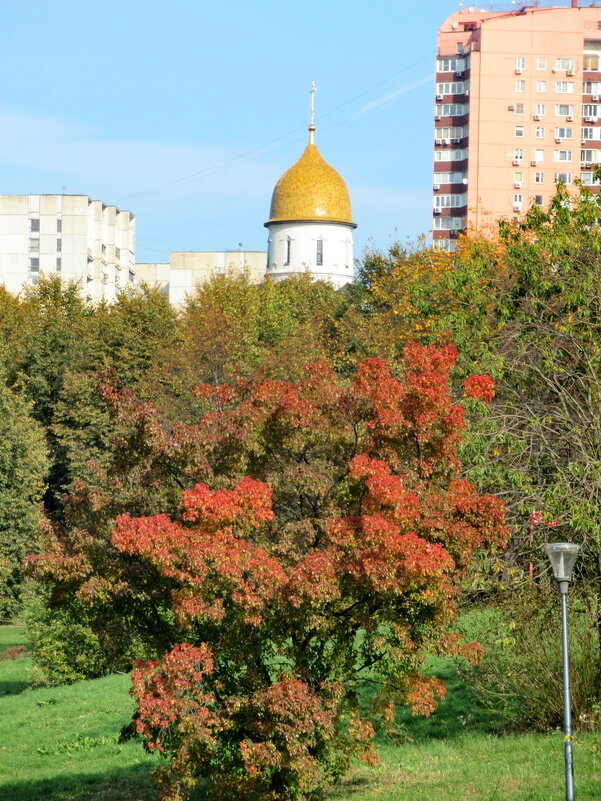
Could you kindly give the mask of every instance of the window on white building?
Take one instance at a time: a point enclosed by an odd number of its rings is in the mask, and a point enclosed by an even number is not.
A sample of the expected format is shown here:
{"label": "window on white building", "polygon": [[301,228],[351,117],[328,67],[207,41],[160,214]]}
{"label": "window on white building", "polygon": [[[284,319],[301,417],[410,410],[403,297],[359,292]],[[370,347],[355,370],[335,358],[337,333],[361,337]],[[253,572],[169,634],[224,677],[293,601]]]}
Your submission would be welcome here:
{"label": "window on white building", "polygon": [[291,241],[290,237],[287,237],[285,247],[286,251],[285,252],[285,258],[284,265],[287,266],[290,264],[291,248]]}
{"label": "window on white building", "polygon": [[39,271],[39,257],[31,257],[33,258],[29,258],[29,267],[30,271],[35,272]]}
{"label": "window on white building", "polygon": [[40,230],[40,222],[39,218],[34,218],[36,219],[30,219],[29,222],[29,228],[30,232],[39,232]]}
{"label": "window on white building", "polygon": [[316,243],[316,266],[323,266],[323,239],[318,239]]}
{"label": "window on white building", "polygon": [[39,252],[40,247],[40,243],[39,239],[33,239],[33,238],[29,240],[29,251],[32,252]]}

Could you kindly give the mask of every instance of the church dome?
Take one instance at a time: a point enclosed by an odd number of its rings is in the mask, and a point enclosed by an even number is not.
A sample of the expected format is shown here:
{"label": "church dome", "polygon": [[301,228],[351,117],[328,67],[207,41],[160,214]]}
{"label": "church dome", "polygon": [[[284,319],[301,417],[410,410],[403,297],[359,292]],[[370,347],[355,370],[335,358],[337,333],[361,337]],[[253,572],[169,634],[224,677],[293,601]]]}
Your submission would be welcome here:
{"label": "church dome", "polygon": [[310,126],[310,141],[300,159],[285,172],[275,186],[271,200],[270,218],[266,224],[291,221],[338,222],[357,227],[352,221],[350,197],[345,182],[335,169],[324,160],[313,140],[314,126]]}

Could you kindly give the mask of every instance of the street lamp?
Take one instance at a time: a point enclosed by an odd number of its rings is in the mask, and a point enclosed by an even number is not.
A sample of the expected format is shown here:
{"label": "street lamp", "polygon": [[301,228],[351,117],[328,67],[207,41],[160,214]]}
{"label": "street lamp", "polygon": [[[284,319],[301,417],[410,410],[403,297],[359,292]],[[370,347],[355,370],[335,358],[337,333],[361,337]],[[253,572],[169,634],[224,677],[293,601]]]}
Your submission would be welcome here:
{"label": "street lamp", "polygon": [[562,623],[563,686],[564,704],[564,741],[566,801],[574,801],[574,788],[571,717],[570,685],[568,649],[567,595],[574,565],[580,546],[572,543],[554,543],[545,545],[544,549],[550,560],[554,574],[559,586],[561,597]]}

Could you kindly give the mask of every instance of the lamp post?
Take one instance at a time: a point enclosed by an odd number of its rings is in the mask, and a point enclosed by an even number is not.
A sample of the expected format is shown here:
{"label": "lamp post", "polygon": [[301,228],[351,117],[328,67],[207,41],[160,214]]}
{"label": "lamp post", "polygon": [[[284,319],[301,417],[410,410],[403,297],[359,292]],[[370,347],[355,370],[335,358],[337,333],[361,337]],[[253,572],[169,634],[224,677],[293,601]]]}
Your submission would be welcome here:
{"label": "lamp post", "polygon": [[550,560],[554,574],[559,586],[561,601],[562,623],[563,686],[564,706],[564,745],[565,767],[565,795],[566,801],[575,801],[574,789],[571,712],[568,646],[567,595],[573,568],[580,546],[569,543],[554,543],[543,546]]}

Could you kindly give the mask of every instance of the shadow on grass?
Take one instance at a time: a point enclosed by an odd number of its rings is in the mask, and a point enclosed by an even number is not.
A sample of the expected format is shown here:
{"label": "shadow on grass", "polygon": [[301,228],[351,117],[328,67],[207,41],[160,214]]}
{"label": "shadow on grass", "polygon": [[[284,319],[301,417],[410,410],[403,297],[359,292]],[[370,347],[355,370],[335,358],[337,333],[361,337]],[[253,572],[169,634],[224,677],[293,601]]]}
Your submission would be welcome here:
{"label": "shadow on grass", "polygon": [[24,780],[0,784],[0,798],[12,801],[157,801],[157,791],[148,776],[148,767],[139,765],[126,769],[96,774],[68,774],[32,781]]}
{"label": "shadow on grass", "polygon": [[6,680],[0,679],[0,697],[8,695],[15,695],[20,693],[27,689],[30,685],[29,681],[25,680]]}
{"label": "shadow on grass", "polygon": [[[500,714],[482,705],[471,689],[461,681],[452,663],[442,659],[432,658],[430,668],[425,672],[443,680],[446,687],[446,696],[439,704],[435,712],[429,717],[412,715],[409,707],[400,707],[397,711],[396,722],[401,730],[400,740],[406,739],[418,743],[435,740],[456,738],[466,733],[499,734],[503,730],[504,720]],[[377,736],[378,743],[391,742],[384,736]]]}

